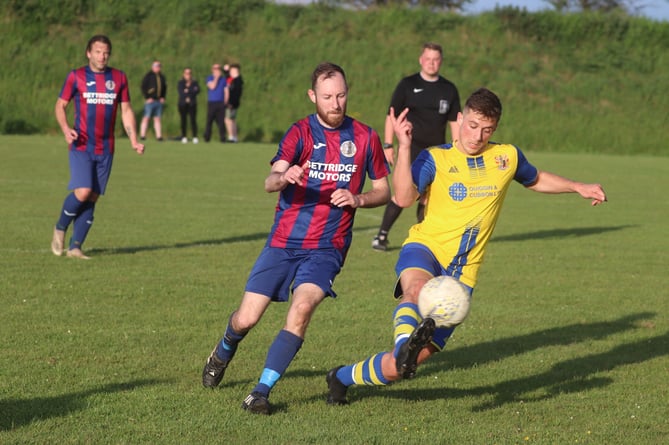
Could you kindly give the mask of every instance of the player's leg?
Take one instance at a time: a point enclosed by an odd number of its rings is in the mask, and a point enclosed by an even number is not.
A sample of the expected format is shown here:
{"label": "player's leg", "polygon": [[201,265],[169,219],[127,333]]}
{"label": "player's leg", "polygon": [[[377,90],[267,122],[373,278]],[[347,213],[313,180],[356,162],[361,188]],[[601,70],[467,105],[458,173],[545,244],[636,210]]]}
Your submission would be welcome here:
{"label": "player's leg", "polygon": [[388,234],[394,224],[399,217],[403,209],[395,201],[395,197],[393,196],[386,206],[383,214],[382,221],[377,234],[373,239],[372,246],[374,249],[383,251],[387,250],[389,242],[388,238]]}
{"label": "player's leg", "polygon": [[269,405],[268,400],[270,392],[279,380],[285,373],[288,367],[302,346],[307,327],[318,305],[323,299],[325,295],[321,288],[311,283],[304,283],[296,288],[292,300],[287,316],[286,325],[276,336],[268,351],[262,373],[256,386],[251,392],[250,397],[245,400],[242,407],[254,413],[261,414],[269,414]]}
{"label": "player's leg", "polygon": [[55,226],[51,245],[51,249],[54,254],[58,256],[62,255],[64,248],[64,244],[65,234],[70,225],[81,212],[89,197],[92,192],[94,171],[93,161],[90,157],[88,153],[72,150],[68,154],[69,161],[70,177],[68,189],[73,191],[66,196],[62,206],[60,214]]}
{"label": "player's leg", "polygon": [[322,252],[305,250],[301,251],[294,274],[294,287],[292,301],[288,311],[284,327],[278,334],[269,349],[262,374],[256,386],[242,404],[243,408],[258,414],[269,414],[270,408],[268,400],[270,392],[277,382],[283,375],[303,344],[307,328],[316,309],[322,300],[327,296],[336,296],[331,287],[337,274],[341,269],[343,259],[340,254],[333,249]]}
{"label": "player's leg", "polygon": [[290,285],[294,275],[292,271],[295,266],[291,263],[291,259],[282,249],[264,248],[258,257],[251,271],[245,288],[245,292],[239,307],[229,318],[225,333],[208,358],[202,373],[203,386],[212,388],[217,386],[223,378],[226,369],[236,352],[239,344],[260,319],[272,300],[279,301],[288,301]]}
{"label": "player's leg", "polygon": [[75,193],[78,199],[85,201],[84,205],[80,208],[80,212],[75,216],[73,223],[73,231],[68,251],[68,256],[78,258],[89,259],[82,251],[82,246],[93,224],[95,207],[97,201],[100,195],[104,194],[107,186],[110,175],[113,162],[113,155],[100,155],[91,160],[91,167],[93,171],[92,182],[91,187],[75,189]]}

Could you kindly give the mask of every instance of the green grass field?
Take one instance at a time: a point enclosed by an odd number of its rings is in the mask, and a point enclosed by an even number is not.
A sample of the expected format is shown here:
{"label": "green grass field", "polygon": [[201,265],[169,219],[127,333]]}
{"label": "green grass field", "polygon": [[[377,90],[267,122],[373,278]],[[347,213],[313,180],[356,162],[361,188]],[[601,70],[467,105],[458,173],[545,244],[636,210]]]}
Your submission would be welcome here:
{"label": "green grass field", "polygon": [[85,246],[91,262],[54,257],[49,249],[52,228],[67,190],[67,155],[63,138],[47,136],[0,138],[0,209],[3,225],[0,240],[0,443],[123,443],[414,444],[668,444],[669,350],[667,280],[669,158],[661,157],[526,153],[536,166],[584,181],[601,182],[609,194],[609,203],[595,208],[575,195],[542,196],[513,185],[483,266],[470,317],[455,333],[446,350],[422,366],[416,378],[383,388],[357,387],[350,390],[350,407],[327,407],[324,375],[331,367],[355,361],[391,346],[392,290],[397,249],[414,217],[414,209],[406,210],[389,236],[394,249],[382,254],[369,245],[381,219],[382,209],[359,210],[347,264],[334,286],[340,297],[325,301],[317,312],[301,351],[271,395],[275,413],[270,417],[248,415],[239,405],[258,379],[270,341],[281,326],[287,305],[274,305],[242,345],[219,390],[201,388],[201,368],[239,300],[249,270],[263,244],[272,219],[276,196],[265,193],[262,186],[275,146],[259,144],[209,144],[151,143],[144,157],[135,155],[121,138],[108,193],[97,206],[96,221]]}

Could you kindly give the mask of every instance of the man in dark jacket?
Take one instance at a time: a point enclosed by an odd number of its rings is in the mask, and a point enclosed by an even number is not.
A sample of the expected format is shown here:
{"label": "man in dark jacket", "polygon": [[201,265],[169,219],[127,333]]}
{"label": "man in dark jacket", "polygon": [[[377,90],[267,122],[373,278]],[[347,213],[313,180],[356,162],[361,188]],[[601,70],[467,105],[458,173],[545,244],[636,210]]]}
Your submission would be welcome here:
{"label": "man in dark jacket", "polygon": [[144,77],[141,84],[141,90],[145,99],[144,114],[140,127],[140,139],[145,140],[150,118],[153,117],[154,132],[158,141],[162,141],[161,117],[165,100],[167,87],[165,77],[161,71],[161,61],[155,60],[152,65],[151,70]]}

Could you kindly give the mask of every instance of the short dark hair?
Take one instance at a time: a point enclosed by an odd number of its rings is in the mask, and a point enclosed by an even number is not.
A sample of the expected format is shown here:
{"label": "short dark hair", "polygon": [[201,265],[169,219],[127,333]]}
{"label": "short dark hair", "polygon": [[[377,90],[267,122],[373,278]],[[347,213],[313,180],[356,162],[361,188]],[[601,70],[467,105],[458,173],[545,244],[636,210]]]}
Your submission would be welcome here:
{"label": "short dark hair", "polygon": [[423,44],[422,51],[424,51],[427,49],[438,51],[441,55],[443,55],[442,46],[436,43],[430,42],[428,42]]}
{"label": "short dark hair", "polygon": [[337,73],[340,73],[344,79],[345,84],[347,84],[346,77],[344,70],[339,66],[333,63],[329,62],[322,62],[315,68],[312,74],[312,89],[315,90],[316,84],[319,78],[323,75],[326,80],[332,77]]}
{"label": "short dark hair", "polygon": [[111,56],[112,48],[112,44],[110,38],[105,35],[97,34],[99,35],[95,35],[89,39],[86,49],[86,52],[90,52],[94,43],[99,42],[103,43],[107,45],[109,49],[109,53]]}
{"label": "short dark hair", "polygon": [[502,105],[500,100],[497,95],[488,89],[482,87],[473,92],[466,101],[464,108],[473,111],[497,122],[500,121],[502,113]]}

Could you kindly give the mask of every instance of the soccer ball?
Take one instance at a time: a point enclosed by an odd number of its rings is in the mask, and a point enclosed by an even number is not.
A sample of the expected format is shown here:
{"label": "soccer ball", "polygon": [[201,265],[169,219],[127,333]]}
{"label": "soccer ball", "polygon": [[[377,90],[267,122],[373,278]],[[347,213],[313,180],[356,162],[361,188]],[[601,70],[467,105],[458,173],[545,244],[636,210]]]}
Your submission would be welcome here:
{"label": "soccer ball", "polygon": [[465,286],[456,279],[450,276],[442,275],[431,279],[423,286],[419,294],[418,301],[418,306],[420,314],[424,319],[428,317],[434,320],[437,327],[441,327],[448,328],[456,326],[463,322],[469,313],[471,296]]}

